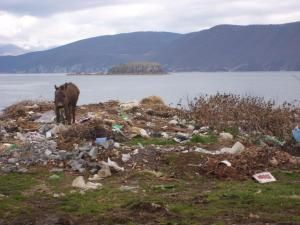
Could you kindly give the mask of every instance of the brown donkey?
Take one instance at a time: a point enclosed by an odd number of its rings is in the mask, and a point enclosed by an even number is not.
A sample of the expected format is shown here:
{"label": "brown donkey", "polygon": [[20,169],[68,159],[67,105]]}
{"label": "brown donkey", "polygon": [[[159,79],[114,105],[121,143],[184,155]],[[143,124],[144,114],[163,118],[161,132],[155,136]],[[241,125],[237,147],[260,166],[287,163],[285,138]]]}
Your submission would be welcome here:
{"label": "brown donkey", "polygon": [[76,106],[80,92],[78,88],[75,84],[71,83],[66,83],[58,87],[55,84],[55,103],[56,119],[57,123],[63,122],[64,123],[65,122],[64,117],[62,113],[62,109],[64,110],[65,118],[66,119],[68,124],[71,124],[71,122],[75,123],[75,114]]}

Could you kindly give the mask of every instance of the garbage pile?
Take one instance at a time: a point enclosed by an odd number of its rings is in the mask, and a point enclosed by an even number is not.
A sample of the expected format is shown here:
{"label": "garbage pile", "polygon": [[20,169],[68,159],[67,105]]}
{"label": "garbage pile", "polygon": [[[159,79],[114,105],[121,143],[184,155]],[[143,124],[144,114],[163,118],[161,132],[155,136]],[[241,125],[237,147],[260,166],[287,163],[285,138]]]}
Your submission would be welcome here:
{"label": "garbage pile", "polygon": [[[73,183],[74,187],[91,188],[98,188],[99,185],[88,183],[103,179],[115,173],[126,173],[132,170],[147,171],[160,177],[160,170],[164,165],[164,155],[174,153],[179,154],[179,158],[186,159],[179,167],[192,168],[194,172],[204,175],[212,175],[222,178],[242,179],[253,176],[256,172],[262,172],[270,168],[295,168],[299,166],[299,159],[281,150],[284,143],[276,142],[276,138],[266,136],[262,139],[263,145],[259,146],[249,145],[246,140],[247,134],[235,137],[231,133],[213,130],[211,128],[190,119],[187,111],[166,106],[159,97],[152,96],[139,102],[121,103],[117,101],[110,101],[103,103],[86,105],[78,107],[76,124],[70,125],[56,124],[52,102],[23,102],[7,108],[0,119],[0,172],[16,172],[25,173],[33,167],[40,166],[47,167],[51,171],[69,171],[88,176],[90,181],[85,182],[84,178],[79,176]],[[133,143],[132,140],[164,141],[164,145],[153,143],[145,146],[139,142]],[[272,145],[267,144],[272,141]],[[186,156],[191,155],[190,159]]]}

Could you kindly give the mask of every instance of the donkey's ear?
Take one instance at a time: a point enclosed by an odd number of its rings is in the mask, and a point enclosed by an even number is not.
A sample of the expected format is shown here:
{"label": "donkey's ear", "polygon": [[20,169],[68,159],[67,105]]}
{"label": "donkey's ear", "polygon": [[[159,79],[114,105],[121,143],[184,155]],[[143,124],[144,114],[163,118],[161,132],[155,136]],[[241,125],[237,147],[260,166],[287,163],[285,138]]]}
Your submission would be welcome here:
{"label": "donkey's ear", "polygon": [[58,90],[58,87],[55,85],[54,84],[55,90]]}
{"label": "donkey's ear", "polygon": [[68,83],[65,83],[64,86],[65,91],[67,89]]}

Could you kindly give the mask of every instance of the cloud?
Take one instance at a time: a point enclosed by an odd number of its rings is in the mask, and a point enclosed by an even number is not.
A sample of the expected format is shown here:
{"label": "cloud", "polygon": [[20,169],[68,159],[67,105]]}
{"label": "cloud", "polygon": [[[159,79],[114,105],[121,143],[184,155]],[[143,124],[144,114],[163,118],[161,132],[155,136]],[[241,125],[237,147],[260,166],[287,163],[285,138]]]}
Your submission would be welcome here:
{"label": "cloud", "polygon": [[71,1],[55,0],[45,0],[41,1],[31,0],[1,0],[0,5],[0,43],[11,43],[28,48],[46,48],[60,45],[86,38],[100,35],[149,30],[156,31],[166,31],[184,33],[197,31],[220,24],[257,24],[286,23],[300,20],[300,4],[299,0],[287,0],[283,1],[271,0],[194,0],[183,0],[179,1],[169,0],[113,0],[109,1],[99,0],[89,0],[83,1],[75,0]]}
{"label": "cloud", "polygon": [[130,3],[131,0],[0,0],[0,9],[14,14],[28,14],[36,16],[45,16],[58,13],[69,11],[80,10],[100,6],[119,4],[123,4]]}

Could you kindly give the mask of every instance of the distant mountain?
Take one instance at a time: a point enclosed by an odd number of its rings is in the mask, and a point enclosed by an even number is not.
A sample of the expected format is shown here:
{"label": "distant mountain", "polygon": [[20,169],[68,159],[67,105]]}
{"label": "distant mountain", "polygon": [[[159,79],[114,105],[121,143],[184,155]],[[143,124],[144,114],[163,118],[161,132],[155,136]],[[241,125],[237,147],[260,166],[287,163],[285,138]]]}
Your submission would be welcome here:
{"label": "distant mountain", "polygon": [[0,44],[0,56],[5,56],[10,55],[14,56],[26,53],[27,52],[26,50],[15,45],[9,44]]}
{"label": "distant mountain", "polygon": [[261,71],[300,70],[300,22],[278,25],[251,25],[247,26],[221,25],[205,30],[197,32],[185,34],[180,34],[164,32],[138,32],[114,35],[102,36],[83,40],[49,50],[29,53],[18,56],[4,56],[0,57],[0,72],[14,73],[29,72],[85,72],[108,71],[112,66],[120,64],[137,61],[152,61],[161,63],[165,69],[173,71]]}
{"label": "distant mountain", "polygon": [[198,32],[187,34],[177,40],[173,41],[171,45],[167,46],[157,53],[156,60],[173,70],[186,71],[268,71],[291,70],[300,70],[300,22],[280,25],[253,25],[245,26],[223,25],[216,26],[210,29]]}
{"label": "distant mountain", "polygon": [[42,72],[90,72],[107,70],[114,65],[134,61],[147,61],[146,59],[151,57],[157,51],[167,44],[180,37],[180,34],[164,32],[135,32],[133,33],[127,33],[123,34],[102,36],[83,40],[52,49],[44,51],[28,53],[20,56],[12,57],[0,57],[0,72],[8,72],[12,73],[31,72],[35,73]]}

